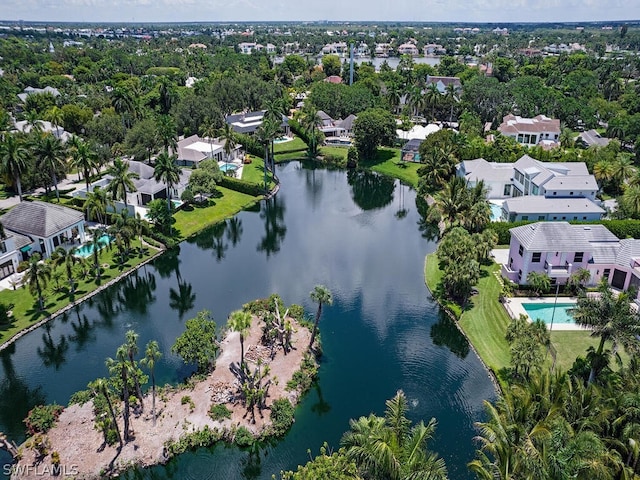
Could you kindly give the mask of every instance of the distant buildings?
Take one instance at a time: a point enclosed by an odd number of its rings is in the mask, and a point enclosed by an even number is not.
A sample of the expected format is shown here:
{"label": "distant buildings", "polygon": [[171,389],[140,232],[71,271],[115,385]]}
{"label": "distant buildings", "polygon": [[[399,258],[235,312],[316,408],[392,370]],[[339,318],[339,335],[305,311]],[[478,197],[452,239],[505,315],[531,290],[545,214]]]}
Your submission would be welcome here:
{"label": "distant buildings", "polygon": [[[266,111],[267,110],[261,110],[263,111],[246,112],[229,115],[225,118],[226,123],[230,124],[237,133],[254,134],[258,128],[262,125]],[[288,119],[285,115],[281,115],[283,121],[279,124],[281,129],[285,134],[289,134],[290,130]]]}
{"label": "distant buildings", "polygon": [[561,131],[560,126],[560,121],[557,119],[552,119],[543,115],[539,115],[533,118],[526,118],[510,114],[504,117],[502,122],[497,130],[504,135],[514,138],[517,142],[524,145],[533,146],[540,144],[547,147],[554,146],[558,143]]}
{"label": "distant buildings", "polygon": [[456,77],[434,76],[428,75],[426,81],[426,86],[435,85],[441,94],[445,94],[448,86],[452,84],[457,94],[460,94],[462,90],[462,86],[460,78]]}
{"label": "distant buildings", "polygon": [[46,88],[36,88],[29,86],[24,89],[23,93],[17,94],[22,103],[25,103],[28,96],[35,94],[42,94],[49,93],[55,97],[59,97],[60,93],[56,88],[49,86],[44,87]]}

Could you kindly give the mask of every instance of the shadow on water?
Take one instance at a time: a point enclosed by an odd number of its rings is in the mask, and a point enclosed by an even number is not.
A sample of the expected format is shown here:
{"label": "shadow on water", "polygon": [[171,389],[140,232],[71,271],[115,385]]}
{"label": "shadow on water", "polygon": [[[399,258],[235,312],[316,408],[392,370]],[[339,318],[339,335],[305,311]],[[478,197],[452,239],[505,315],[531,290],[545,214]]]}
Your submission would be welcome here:
{"label": "shadow on water", "polygon": [[285,206],[279,196],[275,196],[265,201],[264,207],[260,213],[260,217],[263,221],[264,227],[264,234],[257,247],[257,252],[264,252],[268,257],[280,251],[281,245],[287,232],[287,228],[284,222]]}
{"label": "shadow on water", "polygon": [[434,344],[438,346],[443,346],[447,348],[458,357],[462,359],[466,358],[469,353],[470,348],[468,340],[460,331],[452,319],[444,312],[440,311],[439,316],[439,320],[431,326],[430,335]]}
{"label": "shadow on water", "polygon": [[390,204],[393,200],[393,195],[395,187],[395,181],[388,177],[366,170],[349,170],[347,173],[347,181],[352,190],[352,200],[363,210],[367,210],[380,209]]}

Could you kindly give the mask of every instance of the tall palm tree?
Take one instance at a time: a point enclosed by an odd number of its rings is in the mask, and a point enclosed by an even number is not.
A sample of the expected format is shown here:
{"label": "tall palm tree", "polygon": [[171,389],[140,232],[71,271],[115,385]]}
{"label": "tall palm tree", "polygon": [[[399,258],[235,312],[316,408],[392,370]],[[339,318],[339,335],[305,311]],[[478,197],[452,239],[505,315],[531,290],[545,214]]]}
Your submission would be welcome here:
{"label": "tall palm tree", "polygon": [[60,139],[60,133],[57,129],[63,124],[63,114],[61,109],[57,106],[53,106],[47,110],[46,115],[47,120],[51,123],[54,128],[54,136]]}
{"label": "tall palm tree", "polygon": [[225,163],[229,163],[231,156],[234,151],[236,147],[236,136],[235,132],[232,127],[229,123],[225,122],[223,127],[218,133],[220,139],[224,141],[223,150],[225,157]]}
{"label": "tall palm tree", "polygon": [[113,177],[107,187],[107,192],[110,193],[113,199],[123,201],[126,209],[128,208],[127,197],[127,192],[134,192],[136,188],[132,180],[139,178],[138,174],[130,171],[129,170],[128,162],[123,161],[121,158],[116,158],[111,166],[107,169],[106,174]]}
{"label": "tall palm tree", "polygon": [[82,172],[85,180],[87,193],[89,193],[91,172],[98,166],[98,156],[90,143],[78,138],[78,140],[74,141],[71,150],[72,165]]}
{"label": "tall palm tree", "polygon": [[231,313],[228,325],[231,330],[239,333],[240,344],[241,348],[241,357],[239,365],[241,370],[244,362],[244,338],[251,326],[252,321],[252,317],[251,313],[243,310],[237,310]]}
{"label": "tall palm tree", "polygon": [[318,303],[318,308],[316,314],[309,345],[310,350],[314,343],[315,338],[322,310],[324,304],[331,306],[333,302],[333,298],[331,292],[326,286],[322,285],[316,285],[310,293],[310,297],[312,301]]}
{"label": "tall palm tree", "polygon": [[78,258],[75,254],[77,249],[75,248],[68,250],[61,246],[55,249],[51,257],[53,263],[56,267],[59,266],[64,265],[66,272],[70,295],[74,295],[76,285],[73,268],[78,262]]}
{"label": "tall palm tree", "polygon": [[131,440],[130,431],[130,408],[129,379],[132,372],[130,370],[131,368],[128,359],[128,351],[126,345],[121,345],[116,352],[116,359],[108,358],[106,362],[107,367],[113,376],[119,377],[122,390],[120,394],[124,404],[123,412],[124,432],[124,442],[128,442]]}
{"label": "tall palm tree", "polygon": [[56,197],[59,203],[59,198],[58,181],[56,171],[65,169],[66,163],[66,149],[61,140],[50,133],[47,133],[37,139],[33,147],[33,152],[39,163],[39,167],[50,173],[56,193]]}
{"label": "tall palm tree", "polygon": [[157,157],[155,166],[154,167],[154,176],[157,182],[158,181],[164,182],[166,186],[167,206],[168,211],[171,211],[171,193],[172,187],[180,181],[180,175],[181,171],[176,162],[177,156],[175,155],[169,156],[165,151]]}
{"label": "tall palm tree", "polygon": [[160,115],[156,124],[156,134],[164,149],[164,153],[168,155],[170,147],[175,152],[177,148],[177,128],[172,116],[166,115]]}
{"label": "tall palm tree", "polygon": [[210,145],[211,153],[211,158],[213,158],[213,142],[219,130],[217,127],[216,122],[208,118],[207,118],[200,128],[200,134],[205,137],[208,141]]}
{"label": "tall palm tree", "polygon": [[441,104],[442,100],[442,95],[438,89],[436,84],[432,83],[426,88],[426,90],[424,95],[426,106],[430,107],[431,115],[429,120],[435,119],[435,111],[437,107]]}
{"label": "tall palm tree", "polygon": [[138,397],[141,406],[141,410],[144,411],[144,406],[142,393],[138,376],[136,373],[137,369],[136,363],[134,358],[138,353],[139,349],[137,343],[139,335],[134,330],[128,330],[125,335],[126,340],[125,344],[129,361],[131,371],[133,375],[136,396]]}
{"label": "tall palm tree", "polygon": [[152,340],[146,345],[145,352],[145,356],[140,362],[149,369],[152,385],[152,408],[153,424],[155,427],[156,421],[156,388],[154,372],[156,362],[160,359],[162,355],[159,349],[158,341]]}
{"label": "tall palm tree", "polygon": [[28,110],[25,114],[25,119],[29,128],[29,133],[40,134],[43,130],[43,124],[37,111],[33,110]]}
{"label": "tall palm tree", "polygon": [[306,134],[308,139],[308,153],[310,157],[317,157],[319,140],[320,137],[318,128],[323,124],[316,108],[311,105],[307,105],[303,110],[300,123]]}
{"label": "tall palm tree", "polygon": [[45,262],[41,262],[41,257],[39,253],[34,253],[29,260],[29,265],[25,275],[25,280],[32,295],[37,295],[37,299],[40,310],[44,310],[44,303],[43,292],[51,278],[51,270],[50,265]]}
{"label": "tall palm tree", "polygon": [[105,378],[100,378],[90,383],[89,388],[102,395],[106,400],[109,411],[111,418],[112,424],[116,432],[119,441],[120,449],[123,445],[123,441],[122,438],[113,406],[108,388],[109,383]]}
{"label": "tall palm tree", "polygon": [[83,210],[86,212],[88,220],[94,219],[101,223],[105,223],[105,221],[107,210],[110,204],[109,196],[107,190],[100,188],[102,187],[96,186],[92,192],[88,192],[84,203]]}
{"label": "tall palm tree", "polygon": [[264,184],[265,192],[267,189],[267,174],[269,163],[269,147],[273,138],[275,138],[277,130],[275,124],[269,119],[265,119],[260,127],[256,130],[256,137],[258,141],[264,148]]}
{"label": "tall palm tree", "polygon": [[628,294],[624,291],[615,297],[607,282],[603,281],[599,287],[600,296],[596,298],[581,295],[578,299],[576,308],[571,309],[571,314],[577,324],[590,328],[592,337],[599,337],[600,341],[592,357],[591,368],[589,379],[589,383],[593,383],[602,369],[606,365],[604,348],[607,341],[613,342],[615,350],[618,345],[622,345],[627,350],[636,352],[639,346],[638,335],[640,335],[640,315],[631,308],[630,300]]}
{"label": "tall palm tree", "polygon": [[22,139],[15,134],[6,134],[3,141],[0,144],[0,168],[7,181],[13,183],[17,189],[20,201],[22,201],[22,194],[21,175],[26,168],[29,153],[27,148],[23,144]]}
{"label": "tall palm tree", "polygon": [[373,415],[350,421],[350,430],[341,438],[341,446],[344,447],[347,458],[354,462],[363,478],[375,479],[412,480],[416,479],[435,480],[447,480],[447,473],[444,460],[427,450],[427,442],[432,438],[436,425],[434,418],[426,425],[421,421],[411,429],[411,422],[405,417],[408,410],[406,397],[402,391],[398,391],[394,397],[386,402],[387,407],[384,418]]}
{"label": "tall palm tree", "polygon": [[450,113],[449,122],[451,125],[452,121],[454,112],[454,108],[458,101],[458,91],[456,87],[452,82],[445,87],[445,98],[450,107]]}

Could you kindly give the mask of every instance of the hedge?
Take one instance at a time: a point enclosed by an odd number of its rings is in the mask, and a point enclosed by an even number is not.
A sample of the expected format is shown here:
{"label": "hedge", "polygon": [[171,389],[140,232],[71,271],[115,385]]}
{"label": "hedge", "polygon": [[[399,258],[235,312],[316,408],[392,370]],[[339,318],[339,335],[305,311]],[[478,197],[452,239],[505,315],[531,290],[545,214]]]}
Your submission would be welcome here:
{"label": "hedge", "polygon": [[242,193],[247,194],[253,196],[259,196],[264,194],[264,189],[262,185],[257,183],[249,182],[237,179],[233,177],[223,176],[221,181],[219,183],[220,186]]}
{"label": "hedge", "polygon": [[[625,220],[597,220],[585,222],[571,221],[570,224],[600,224],[604,226],[620,239],[629,238],[640,239],[640,220],[627,219]],[[534,222],[530,221],[520,221],[518,222],[492,222],[488,228],[494,231],[498,237],[498,244],[504,245],[510,243],[510,234],[509,229]]]}
{"label": "hedge", "polygon": [[252,155],[257,156],[262,158],[264,155],[264,146],[261,144],[252,136],[244,134],[237,134],[236,137],[238,142],[243,146],[245,151]]}
{"label": "hedge", "polygon": [[309,142],[308,136],[305,130],[300,124],[299,122],[293,119],[289,119],[288,123],[290,128],[293,133],[299,137],[300,137],[308,146]]}

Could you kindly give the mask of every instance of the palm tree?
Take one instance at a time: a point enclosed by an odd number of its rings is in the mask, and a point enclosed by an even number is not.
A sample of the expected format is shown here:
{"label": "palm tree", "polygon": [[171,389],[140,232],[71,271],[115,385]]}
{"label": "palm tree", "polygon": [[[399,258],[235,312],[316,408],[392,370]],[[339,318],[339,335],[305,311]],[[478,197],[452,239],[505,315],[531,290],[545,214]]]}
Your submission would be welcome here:
{"label": "palm tree", "polygon": [[85,211],[89,220],[94,219],[100,223],[104,223],[108,207],[110,203],[107,191],[98,186],[91,192],[87,192],[87,196],[85,200],[83,208]]}
{"label": "palm tree", "polygon": [[424,95],[426,106],[430,107],[431,113],[431,117],[429,120],[435,119],[435,111],[442,101],[442,95],[438,89],[436,84],[432,83],[427,87]]}
{"label": "palm tree", "polygon": [[626,350],[637,351],[638,345],[638,335],[640,335],[640,317],[637,312],[632,310],[628,294],[624,291],[615,296],[605,280],[599,286],[599,298],[588,297],[582,294],[578,300],[576,307],[570,312],[577,324],[591,329],[591,337],[600,337],[600,342],[592,357],[591,369],[589,377],[589,383],[593,383],[599,373],[606,364],[604,346],[607,341],[613,342],[614,352],[620,343]]}
{"label": "palm tree", "polygon": [[543,293],[548,291],[551,287],[551,279],[546,273],[542,272],[531,271],[527,276],[526,280],[536,294],[540,295]]}
{"label": "palm tree", "polygon": [[43,124],[37,111],[33,110],[28,110],[25,115],[25,119],[29,128],[28,133],[32,133],[37,134],[43,132]]}
{"label": "palm tree", "polygon": [[25,275],[25,282],[29,285],[29,289],[32,295],[37,295],[37,299],[40,310],[44,310],[44,303],[43,292],[51,278],[51,269],[49,264],[40,261],[41,258],[39,253],[34,253],[29,260],[29,265]]}
{"label": "palm tree", "polygon": [[156,126],[157,132],[156,132],[158,139],[162,144],[166,155],[168,155],[170,147],[175,152],[177,148],[177,128],[175,122],[171,116],[167,115],[162,115],[158,118]]}
{"label": "palm tree", "polygon": [[145,351],[145,358],[141,360],[141,363],[149,369],[152,385],[152,408],[153,424],[155,427],[156,421],[156,389],[154,371],[156,362],[163,356],[159,350],[158,342],[152,339],[147,345]]}
{"label": "palm tree", "polygon": [[251,326],[252,321],[252,317],[251,313],[243,310],[237,310],[231,313],[228,325],[231,330],[239,333],[240,344],[241,348],[241,359],[239,364],[242,371],[244,361],[244,338]]}
{"label": "palm tree", "polygon": [[223,149],[225,156],[225,163],[229,163],[231,156],[234,151],[236,147],[236,137],[235,132],[230,124],[225,122],[223,128],[219,132],[219,138],[224,141]]}
{"label": "palm tree", "polygon": [[118,440],[121,449],[123,445],[122,438],[115,413],[111,400],[108,388],[108,382],[105,378],[100,378],[90,383],[89,388],[93,390],[97,393],[101,393],[106,400],[111,418],[112,424],[117,434]]}
{"label": "palm tree", "polygon": [[447,476],[444,460],[427,450],[427,442],[432,438],[436,425],[434,418],[426,425],[421,421],[411,429],[411,422],[405,417],[408,409],[406,397],[402,391],[398,391],[394,397],[386,402],[387,408],[384,417],[370,416],[350,421],[350,431],[344,434],[341,440],[341,446],[344,447],[346,456],[355,463],[363,478],[378,479],[409,480],[419,479],[432,480],[445,480]]}
{"label": "palm tree", "polygon": [[205,137],[208,141],[210,145],[211,151],[211,157],[213,160],[213,142],[216,135],[219,129],[217,127],[215,122],[208,118],[207,118],[200,128],[200,134]]}
{"label": "palm tree", "polygon": [[121,345],[116,352],[116,359],[107,358],[106,363],[107,367],[112,375],[119,377],[122,390],[121,395],[124,405],[123,411],[124,431],[124,442],[127,442],[131,440],[130,431],[130,406],[129,383],[130,372],[131,367],[128,361],[128,351],[126,345]]}
{"label": "palm tree", "polygon": [[46,115],[47,120],[51,122],[51,123],[54,128],[54,134],[57,138],[61,137],[60,133],[57,128],[63,123],[63,114],[61,108],[54,106],[47,110]]}
{"label": "palm tree", "polygon": [[623,153],[619,153],[612,162],[611,178],[616,184],[616,189],[621,190],[624,186],[627,180],[633,177],[636,172],[636,168],[633,164],[630,154]]}
{"label": "palm tree", "polygon": [[171,210],[171,193],[172,187],[180,181],[180,175],[181,171],[176,162],[177,156],[175,155],[170,156],[165,152],[164,152],[157,156],[155,167],[154,165],[154,176],[157,182],[158,181],[164,182],[166,186],[167,204],[167,208],[170,213]]}
{"label": "palm tree", "polygon": [[78,140],[74,142],[71,148],[72,165],[82,172],[85,180],[87,193],[89,193],[90,187],[89,182],[90,184],[91,171],[95,169],[98,165],[98,156],[89,143],[83,140],[78,138]]}
{"label": "palm tree", "polygon": [[309,345],[310,350],[312,348],[315,338],[320,318],[322,312],[322,308],[323,304],[332,305],[333,301],[332,294],[326,286],[322,285],[316,285],[313,291],[310,292],[310,296],[311,300],[318,303],[318,308],[316,314]]}
{"label": "palm tree", "polygon": [[104,230],[101,228],[94,230],[91,243],[92,251],[93,267],[97,281],[101,279],[101,267],[99,259],[100,257],[100,252],[103,245],[100,241],[100,239],[104,234]]}
{"label": "palm tree", "polygon": [[20,201],[22,201],[22,194],[21,175],[26,168],[29,153],[27,148],[23,144],[20,138],[14,134],[5,134],[3,143],[0,143],[0,168],[8,183],[13,183],[17,189]]}
{"label": "palm tree", "polygon": [[56,192],[56,197],[59,203],[58,182],[56,172],[58,170],[64,170],[66,158],[66,150],[61,140],[57,138],[50,133],[47,133],[37,139],[33,148],[34,154],[39,161],[39,167],[50,173]]}
{"label": "palm tree", "polygon": [[450,113],[449,124],[451,124],[453,118],[454,108],[458,100],[458,92],[456,87],[452,82],[445,87],[445,97],[446,101],[450,106]]}
{"label": "palm tree", "polygon": [[130,171],[129,172],[128,163],[124,161],[120,158],[116,158],[111,166],[108,168],[106,173],[112,177],[110,182],[107,187],[107,192],[111,194],[112,198],[116,200],[123,200],[125,207],[125,209],[128,208],[127,199],[127,193],[136,191],[136,188],[132,180],[139,178],[138,174]]}
{"label": "palm tree", "polygon": [[70,295],[74,295],[76,282],[74,276],[73,268],[78,261],[78,257],[75,255],[76,251],[76,247],[68,250],[61,246],[55,249],[51,257],[54,265],[57,266],[63,265],[65,266]]}
{"label": "palm tree", "polygon": [[139,335],[134,330],[128,330],[125,335],[126,341],[125,345],[130,365],[130,368],[133,376],[136,394],[140,402],[141,411],[144,411],[144,406],[142,393],[138,376],[136,373],[137,368],[134,358],[139,351],[137,343]]}
{"label": "palm tree", "polygon": [[276,133],[276,129],[274,123],[269,119],[265,119],[260,127],[256,130],[256,137],[258,141],[264,148],[264,161],[263,165],[264,169],[264,184],[265,192],[267,189],[267,173],[269,161],[269,146]]}
{"label": "palm tree", "polygon": [[621,205],[624,207],[633,218],[638,218],[640,215],[640,184],[627,187],[624,192],[620,200]]}
{"label": "palm tree", "polygon": [[309,150],[308,149],[309,156],[315,157],[317,155],[318,147],[318,128],[322,125],[322,121],[318,114],[318,110],[310,105],[304,108],[300,123],[306,134],[309,140],[308,144]]}

